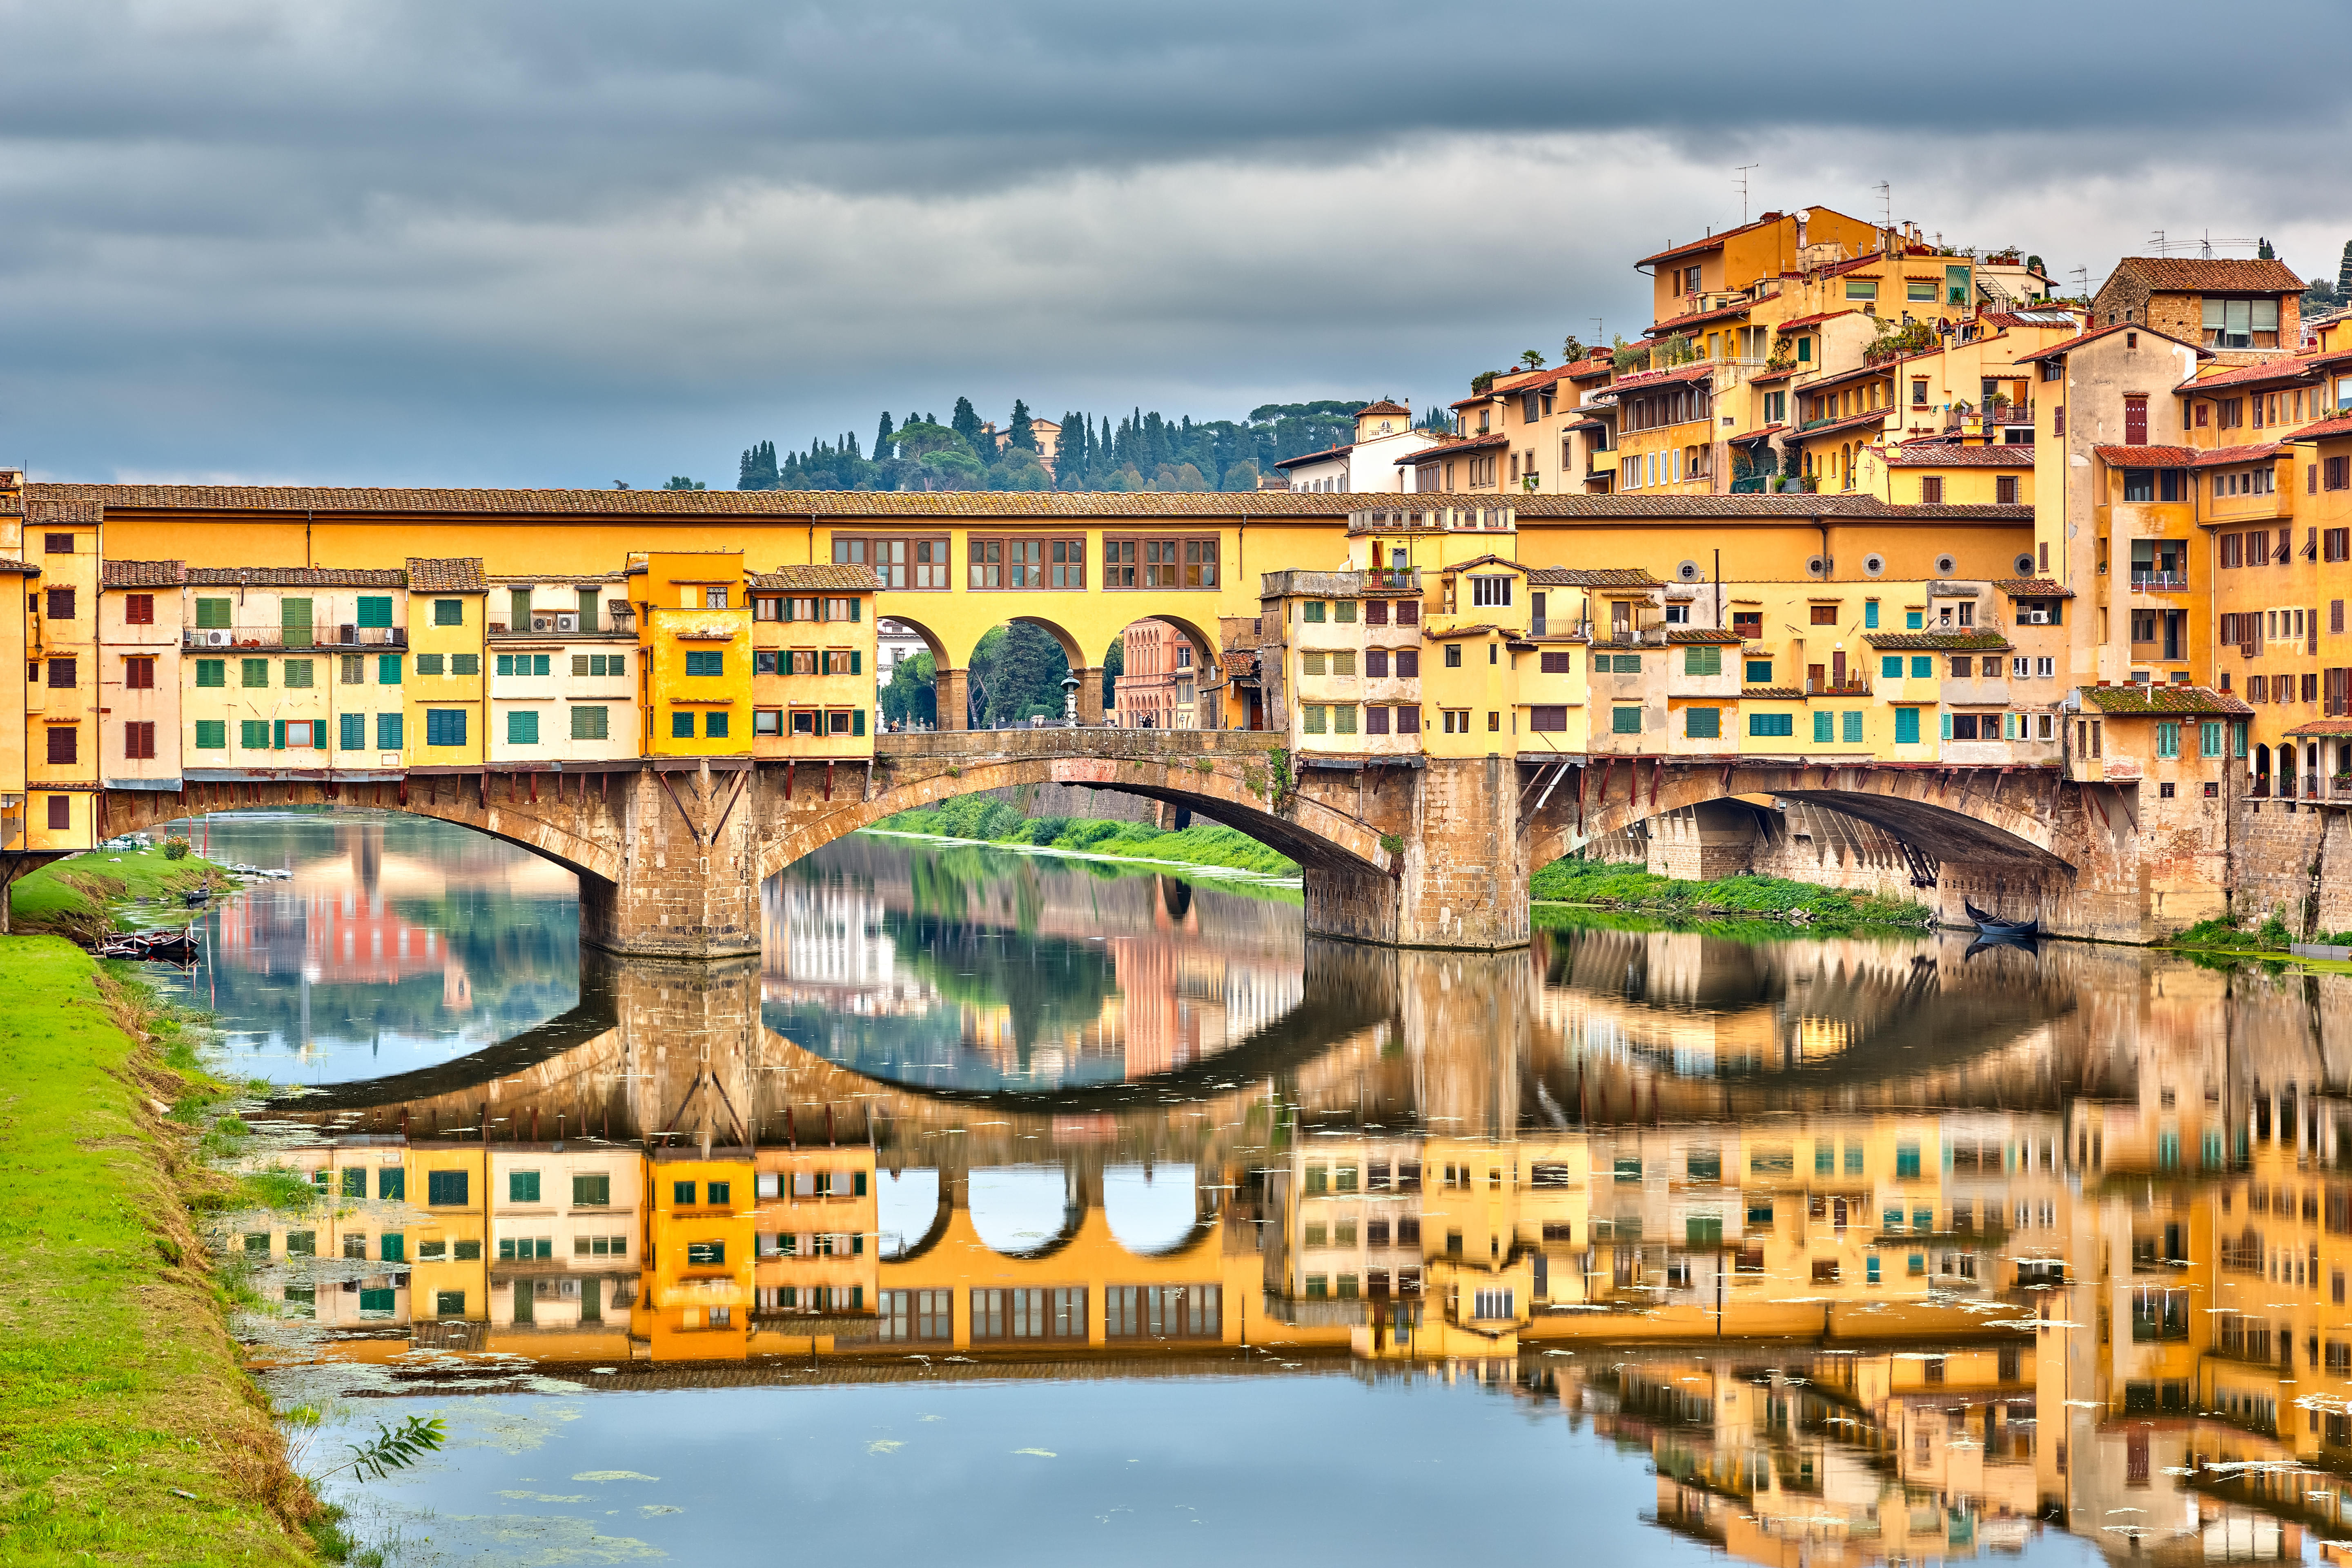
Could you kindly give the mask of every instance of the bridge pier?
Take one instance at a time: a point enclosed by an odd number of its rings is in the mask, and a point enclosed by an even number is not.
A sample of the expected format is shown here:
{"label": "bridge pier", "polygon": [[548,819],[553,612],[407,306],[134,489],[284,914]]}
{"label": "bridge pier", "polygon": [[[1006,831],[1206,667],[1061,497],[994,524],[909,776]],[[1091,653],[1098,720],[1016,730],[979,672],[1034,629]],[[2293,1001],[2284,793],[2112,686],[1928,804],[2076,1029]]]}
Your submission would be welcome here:
{"label": "bridge pier", "polygon": [[618,879],[580,875],[581,941],[614,952],[646,957],[709,960],[758,953],[761,937],[756,856],[752,849],[751,770],[748,763],[728,770],[658,771],[649,768],[630,774],[619,807],[622,849]]}
{"label": "bridge pier", "polygon": [[1529,941],[1528,845],[1517,804],[1517,769],[1513,763],[1493,758],[1429,759],[1422,770],[1395,770],[1401,777],[1366,785],[1361,813],[1378,821],[1398,817],[1402,832],[1390,835],[1391,873],[1338,855],[1303,860],[1307,934],[1402,947],[1488,951],[1521,946]]}

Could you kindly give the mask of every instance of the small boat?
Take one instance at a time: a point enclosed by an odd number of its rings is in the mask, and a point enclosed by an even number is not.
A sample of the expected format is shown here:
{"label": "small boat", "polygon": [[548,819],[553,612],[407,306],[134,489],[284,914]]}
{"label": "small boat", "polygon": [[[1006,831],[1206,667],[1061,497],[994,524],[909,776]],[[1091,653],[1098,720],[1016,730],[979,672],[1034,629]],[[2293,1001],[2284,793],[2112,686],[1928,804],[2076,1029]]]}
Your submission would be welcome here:
{"label": "small boat", "polygon": [[189,964],[196,962],[200,952],[191,928],[184,930],[116,933],[103,941],[96,950],[100,957]]}
{"label": "small boat", "polygon": [[1963,911],[1976,926],[1981,938],[1990,941],[2011,940],[2030,940],[2040,935],[2038,917],[2021,921],[2004,921],[1964,900]]}
{"label": "small boat", "polygon": [[211,898],[211,889],[207,886],[198,886],[184,892],[183,896],[184,904],[192,907],[205,903]]}

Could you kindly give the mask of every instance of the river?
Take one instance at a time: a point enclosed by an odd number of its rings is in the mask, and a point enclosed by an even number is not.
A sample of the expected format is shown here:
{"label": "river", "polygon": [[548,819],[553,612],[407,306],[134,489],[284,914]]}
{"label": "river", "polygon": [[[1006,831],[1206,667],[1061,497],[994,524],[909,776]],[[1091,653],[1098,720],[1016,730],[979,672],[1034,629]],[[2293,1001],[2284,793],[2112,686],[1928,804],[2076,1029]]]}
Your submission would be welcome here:
{"label": "river", "polygon": [[216,1009],[234,1070],[293,1088],[251,1119],[274,1160],[310,1174],[328,1199],[306,1217],[238,1215],[224,1236],[266,1303],[239,1321],[274,1399],[323,1414],[297,1436],[313,1475],[383,1423],[437,1416],[450,1443],[418,1467],[324,1485],[393,1562],[557,1563],[921,1552],[984,1563],[1601,1553],[1620,1562],[1874,1563],[2000,1557],[2317,1560],[2352,1532],[2352,1182],[2341,1166],[2350,981],[2081,944],[1970,950],[1964,938],[1666,930],[1572,913],[1505,955],[1396,952],[1307,940],[1295,889],[874,836],[835,844],[769,884],[763,953],[730,964],[663,965],[580,952],[568,879],[520,851],[416,818],[357,814],[215,816],[212,855],[290,872],[207,911],[191,994]]}

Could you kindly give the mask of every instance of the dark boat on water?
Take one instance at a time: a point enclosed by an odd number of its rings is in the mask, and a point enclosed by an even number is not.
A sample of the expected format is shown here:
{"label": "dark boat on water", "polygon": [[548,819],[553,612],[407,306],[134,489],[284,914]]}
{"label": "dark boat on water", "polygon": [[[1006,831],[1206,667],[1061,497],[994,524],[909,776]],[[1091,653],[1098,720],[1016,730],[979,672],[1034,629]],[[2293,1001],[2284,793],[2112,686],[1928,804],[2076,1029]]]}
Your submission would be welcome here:
{"label": "dark boat on water", "polygon": [[201,954],[192,928],[183,930],[115,933],[103,941],[97,949],[99,956],[138,961],[162,962],[185,965],[196,963]]}
{"label": "dark boat on water", "polygon": [[1963,908],[1967,916],[1977,927],[1980,939],[1987,941],[2029,941],[2040,936],[2038,917],[2021,921],[2004,921],[1964,900]]}

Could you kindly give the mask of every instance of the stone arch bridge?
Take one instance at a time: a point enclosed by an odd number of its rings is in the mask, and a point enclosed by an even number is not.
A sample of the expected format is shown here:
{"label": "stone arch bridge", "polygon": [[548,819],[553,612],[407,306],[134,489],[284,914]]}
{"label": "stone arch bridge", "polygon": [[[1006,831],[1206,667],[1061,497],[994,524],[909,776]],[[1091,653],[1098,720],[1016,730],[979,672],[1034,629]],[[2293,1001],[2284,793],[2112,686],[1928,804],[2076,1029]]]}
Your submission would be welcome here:
{"label": "stone arch bridge", "polygon": [[2052,931],[2130,942],[2180,917],[2152,906],[2137,868],[2146,854],[2127,795],[2106,786],[2066,784],[2054,770],[1652,758],[1412,758],[1410,765],[1300,764],[1274,732],[1124,730],[1079,727],[877,736],[872,762],[642,761],[533,769],[412,770],[397,781],[345,781],[322,773],[101,795],[100,826],[112,835],[194,813],[317,803],[396,808],[459,824],[533,850],[580,876],[583,941],[614,952],[700,960],[755,952],[761,942],[760,882],[827,843],[898,812],[980,790],[1048,782],[1113,790],[1168,804],[1252,836],[1301,864],[1308,934],[1397,946],[1496,950],[1528,940],[1528,877],[1551,858],[1641,823],[1790,848],[1773,805],[1792,803],[1864,827],[1880,866],[1839,865],[1839,877],[1914,887],[1956,923],[1963,896],[2040,914]]}

